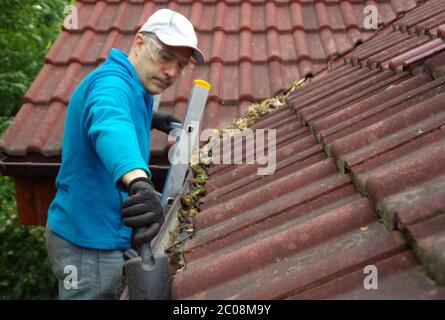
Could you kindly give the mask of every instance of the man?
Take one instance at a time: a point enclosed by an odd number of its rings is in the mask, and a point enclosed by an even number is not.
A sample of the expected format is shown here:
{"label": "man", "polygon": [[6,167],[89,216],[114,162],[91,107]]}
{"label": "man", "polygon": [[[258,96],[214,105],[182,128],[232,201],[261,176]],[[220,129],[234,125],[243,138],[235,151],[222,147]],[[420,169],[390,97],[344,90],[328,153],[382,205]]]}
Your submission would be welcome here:
{"label": "man", "polygon": [[111,49],[107,61],[81,81],[71,96],[66,115],[61,167],[56,180],[57,193],[48,211],[47,240],[48,254],[59,285],[59,299],[118,299],[122,288],[122,268],[124,260],[123,254],[131,245],[150,242],[159,231],[164,219],[162,206],[154,190],[148,165],[150,149],[150,129],[154,128],[168,133],[170,121],[177,121],[173,116],[163,113],[153,113],[153,95],[160,93],[172,85],[193,59],[197,63],[203,63],[204,58],[199,48],[193,25],[182,15],[167,8],[154,13],[141,28],[135,37],[128,55],[118,49]]}

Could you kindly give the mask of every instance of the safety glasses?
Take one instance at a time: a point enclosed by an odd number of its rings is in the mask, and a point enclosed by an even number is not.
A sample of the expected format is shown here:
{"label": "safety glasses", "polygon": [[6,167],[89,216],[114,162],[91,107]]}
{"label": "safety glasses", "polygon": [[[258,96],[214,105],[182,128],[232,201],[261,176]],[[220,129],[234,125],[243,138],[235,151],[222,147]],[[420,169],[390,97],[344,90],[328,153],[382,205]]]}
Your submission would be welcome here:
{"label": "safety glasses", "polygon": [[175,66],[175,70],[179,75],[184,75],[192,70],[193,65],[186,59],[180,56],[169,50],[152,38],[146,38],[145,44],[153,60],[165,69],[169,69]]}

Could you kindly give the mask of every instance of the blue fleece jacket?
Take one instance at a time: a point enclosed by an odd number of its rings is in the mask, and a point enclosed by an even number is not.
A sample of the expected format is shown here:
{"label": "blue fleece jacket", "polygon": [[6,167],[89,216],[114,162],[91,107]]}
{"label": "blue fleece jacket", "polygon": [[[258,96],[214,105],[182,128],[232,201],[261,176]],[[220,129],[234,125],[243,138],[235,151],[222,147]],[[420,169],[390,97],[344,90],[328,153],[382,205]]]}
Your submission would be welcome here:
{"label": "blue fleece jacket", "polygon": [[48,224],[52,231],[73,243],[83,247],[97,249],[125,249],[130,247],[131,229],[123,225],[120,212],[122,201],[128,197],[120,179],[127,172],[137,168],[145,170],[151,177],[148,167],[150,151],[150,131],[152,115],[153,98],[148,95],[126,53],[112,48],[106,61],[81,81],[72,94],[67,110],[62,149],[62,164],[56,179],[57,193],[48,210]]}

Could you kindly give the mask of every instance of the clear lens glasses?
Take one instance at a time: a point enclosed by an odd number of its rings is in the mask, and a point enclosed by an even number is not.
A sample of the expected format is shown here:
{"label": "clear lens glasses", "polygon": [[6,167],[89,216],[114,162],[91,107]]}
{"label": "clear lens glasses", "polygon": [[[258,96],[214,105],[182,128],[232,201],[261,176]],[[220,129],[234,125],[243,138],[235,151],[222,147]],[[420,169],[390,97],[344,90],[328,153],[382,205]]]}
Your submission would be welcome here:
{"label": "clear lens glasses", "polygon": [[185,75],[186,73],[191,72],[193,66],[188,60],[184,58],[179,56],[170,50],[167,49],[160,44],[152,38],[148,38],[145,43],[148,50],[151,56],[155,62],[162,66],[163,68],[168,69],[175,67],[176,72],[177,72],[181,75]]}

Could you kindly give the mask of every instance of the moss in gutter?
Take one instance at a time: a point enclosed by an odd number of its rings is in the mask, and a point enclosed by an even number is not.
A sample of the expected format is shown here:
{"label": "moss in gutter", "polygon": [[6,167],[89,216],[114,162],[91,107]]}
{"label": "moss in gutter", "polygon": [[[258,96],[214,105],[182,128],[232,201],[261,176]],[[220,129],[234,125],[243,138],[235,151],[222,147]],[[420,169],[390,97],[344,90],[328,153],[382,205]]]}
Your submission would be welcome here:
{"label": "moss in gutter", "polygon": [[205,196],[205,185],[208,179],[206,168],[204,165],[197,164],[190,167],[193,173],[193,177],[190,183],[189,190],[183,198],[181,198],[181,205],[178,211],[179,226],[175,231],[170,233],[170,242],[174,244],[164,251],[169,256],[170,268],[170,274],[173,275],[181,271],[185,264],[183,256],[183,246],[186,240],[191,238],[194,234],[192,219],[200,210],[199,206],[201,197]]}

